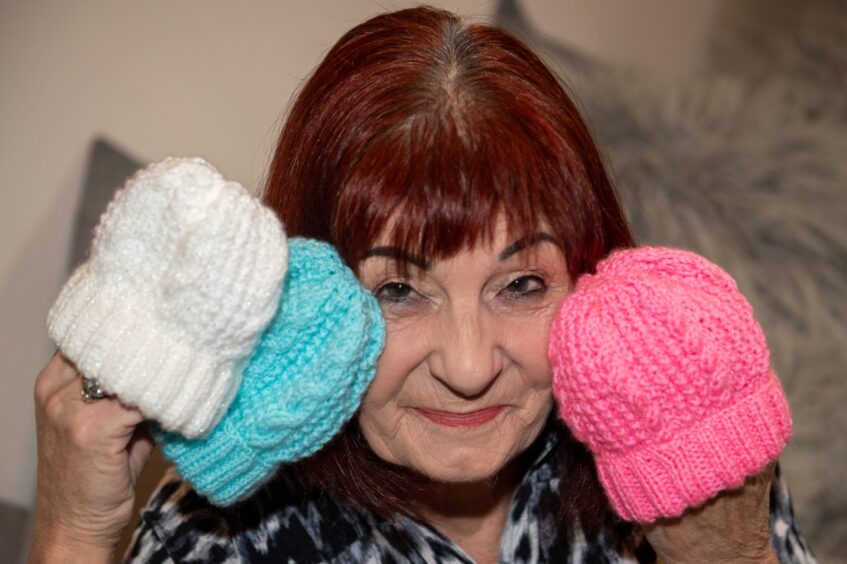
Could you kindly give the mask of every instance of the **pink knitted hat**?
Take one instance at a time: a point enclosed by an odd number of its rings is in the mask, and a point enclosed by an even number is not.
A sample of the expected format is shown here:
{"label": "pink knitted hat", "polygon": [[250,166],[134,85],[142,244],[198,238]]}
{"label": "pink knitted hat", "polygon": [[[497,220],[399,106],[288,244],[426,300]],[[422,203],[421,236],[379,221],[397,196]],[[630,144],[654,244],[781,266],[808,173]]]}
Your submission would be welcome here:
{"label": "pink knitted hat", "polygon": [[775,372],[771,369],[764,334],[750,306],[731,277],[719,267],[691,251],[661,247],[644,247],[616,251],[598,264],[596,274],[584,274],[573,292],[563,303],[550,331],[549,355],[553,370],[553,387],[561,415],[577,439],[585,443],[593,453],[601,481],[615,511],[626,520],[644,522],[676,516],[726,489],[742,486],[746,477],[757,473],[778,456],[793,433],[788,403]]}

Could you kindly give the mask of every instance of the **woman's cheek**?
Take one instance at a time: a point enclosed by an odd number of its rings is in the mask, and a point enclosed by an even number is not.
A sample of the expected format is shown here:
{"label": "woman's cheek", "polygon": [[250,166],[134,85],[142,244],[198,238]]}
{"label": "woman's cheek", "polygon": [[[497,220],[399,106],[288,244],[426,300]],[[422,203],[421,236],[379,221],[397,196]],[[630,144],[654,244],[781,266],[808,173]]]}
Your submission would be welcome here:
{"label": "woman's cheek", "polygon": [[363,410],[367,413],[393,406],[407,381],[410,373],[426,359],[426,337],[420,320],[415,321],[411,316],[397,316],[385,315],[386,329],[385,345],[377,363],[376,374],[363,399]]}
{"label": "woman's cheek", "polygon": [[534,387],[550,386],[552,378],[552,370],[547,352],[548,347],[550,327],[559,309],[564,291],[560,292],[552,292],[545,301],[530,308],[526,308],[521,316],[510,316],[503,324],[504,331],[508,331],[508,341],[505,345],[506,352],[513,362],[520,365],[521,371]]}
{"label": "woman's cheek", "polygon": [[410,374],[426,359],[426,348],[423,337],[420,333],[420,326],[408,318],[391,319],[387,316],[385,345],[378,361],[375,377],[365,394],[357,416],[359,425],[371,449],[382,459],[395,464],[407,464],[407,434],[404,430],[408,426],[407,415],[402,406],[404,394],[408,397],[413,384],[410,380]]}

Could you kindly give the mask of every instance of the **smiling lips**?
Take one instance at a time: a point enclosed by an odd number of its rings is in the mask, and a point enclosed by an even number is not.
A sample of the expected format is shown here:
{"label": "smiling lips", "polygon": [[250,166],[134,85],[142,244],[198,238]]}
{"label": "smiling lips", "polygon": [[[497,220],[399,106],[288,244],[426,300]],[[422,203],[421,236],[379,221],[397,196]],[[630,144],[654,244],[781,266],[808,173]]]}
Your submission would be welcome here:
{"label": "smiling lips", "polygon": [[479,426],[494,419],[506,406],[502,405],[498,405],[467,413],[459,413],[421,408],[415,408],[416,411],[425,417],[436,423],[452,427],[474,427]]}

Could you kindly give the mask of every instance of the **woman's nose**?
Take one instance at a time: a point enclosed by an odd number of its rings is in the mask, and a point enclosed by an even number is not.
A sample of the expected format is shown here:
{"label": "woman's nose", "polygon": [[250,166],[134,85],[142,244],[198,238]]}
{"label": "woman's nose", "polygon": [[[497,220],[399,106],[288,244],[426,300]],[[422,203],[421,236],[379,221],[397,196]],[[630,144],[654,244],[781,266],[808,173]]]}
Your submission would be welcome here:
{"label": "woman's nose", "polygon": [[435,330],[441,333],[435,337],[438,345],[431,359],[431,373],[439,380],[457,394],[467,397],[477,396],[485,392],[496,379],[502,369],[502,358],[493,335],[495,327],[491,319],[487,320],[479,308],[452,309],[444,312],[444,319]]}

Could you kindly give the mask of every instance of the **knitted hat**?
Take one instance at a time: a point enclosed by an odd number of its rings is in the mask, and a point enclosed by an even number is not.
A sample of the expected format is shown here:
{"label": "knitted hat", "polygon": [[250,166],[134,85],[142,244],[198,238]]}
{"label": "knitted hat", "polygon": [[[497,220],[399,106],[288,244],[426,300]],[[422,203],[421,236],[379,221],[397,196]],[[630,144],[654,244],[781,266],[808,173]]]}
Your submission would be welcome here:
{"label": "knitted hat", "polygon": [[159,421],[163,427],[192,437],[202,435],[216,424],[235,395],[246,360],[277,309],[287,262],[287,240],[279,219],[237,183],[225,181],[205,160],[168,158],[137,173],[117,192],[98,223],[88,261],[78,267],[62,289],[47,318],[48,334],[85,376],[96,379],[104,390],[118,396],[124,403],[136,406],[148,417]]}
{"label": "knitted hat", "polygon": [[553,387],[560,413],[576,437],[592,450],[601,481],[614,509],[623,519],[644,522],[677,515],[726,489],[738,487],[777,457],[793,433],[788,404],[777,376],[771,368],[765,336],[749,304],[727,272],[695,253],[657,246],[615,251],[598,265],[596,273],[581,276],[573,293],[564,301],[550,331],[549,355],[553,369]]}
{"label": "knitted hat", "polygon": [[241,386],[227,413],[209,435],[193,441],[172,433],[155,433],[165,456],[174,462],[177,470],[200,493],[218,505],[227,505],[246,497],[271,477],[280,463],[306,457],[319,449],[335,435],[357,410],[363,393],[375,374],[377,359],[384,344],[385,328],[379,305],[375,297],[363,287],[329,244],[308,239],[291,238],[289,264],[278,312],[263,335],[245,370]]}

